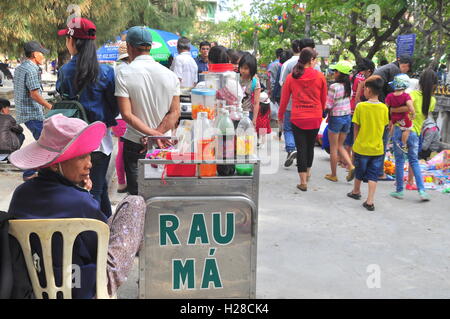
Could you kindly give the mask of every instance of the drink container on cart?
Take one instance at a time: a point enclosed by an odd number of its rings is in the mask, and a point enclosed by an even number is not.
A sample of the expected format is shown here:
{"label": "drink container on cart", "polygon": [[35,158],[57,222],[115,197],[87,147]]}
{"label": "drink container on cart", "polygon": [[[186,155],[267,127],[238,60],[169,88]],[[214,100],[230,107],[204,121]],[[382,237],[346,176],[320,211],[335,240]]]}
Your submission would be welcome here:
{"label": "drink container on cart", "polygon": [[[199,112],[197,118],[194,123],[194,152],[197,160],[206,161],[210,161],[215,159],[214,146],[214,136],[213,129],[208,118],[208,112]],[[199,175],[203,177],[212,176],[216,176],[216,164],[201,164],[199,168]]]}
{"label": "drink container on cart", "polygon": [[207,112],[209,120],[213,120],[215,116],[216,108],[216,90],[212,89],[203,88],[199,89],[192,89],[191,94],[192,113],[192,117],[194,120],[197,119],[197,114],[200,112]]}
{"label": "drink container on cart", "polygon": [[206,87],[211,89],[215,89],[217,93],[216,96],[218,100],[225,100],[227,106],[238,106],[242,100],[243,96],[243,92],[239,82],[239,73],[234,72],[233,65],[231,64],[211,64],[209,67],[209,72],[205,75],[205,79]]}
{"label": "drink container on cart", "polygon": [[230,117],[234,125],[234,128],[237,129],[237,127],[241,119],[241,117],[240,117],[236,107],[234,106],[231,107]]}
{"label": "drink container on cart", "polygon": [[[227,110],[225,110],[219,122],[217,127],[216,144],[216,159],[228,161],[233,162],[235,158],[235,131],[233,123],[231,119]],[[234,176],[235,168],[234,164],[226,164],[224,165],[217,165],[217,172],[219,176]]]}
{"label": "drink container on cart", "polygon": [[[243,119],[239,123],[238,127],[236,131],[236,155],[238,160],[243,160],[248,161],[256,158],[256,148],[257,134],[252,122],[249,117],[249,112],[244,110],[243,115]],[[236,171],[239,176],[249,176],[253,174],[253,164],[236,164]]]}

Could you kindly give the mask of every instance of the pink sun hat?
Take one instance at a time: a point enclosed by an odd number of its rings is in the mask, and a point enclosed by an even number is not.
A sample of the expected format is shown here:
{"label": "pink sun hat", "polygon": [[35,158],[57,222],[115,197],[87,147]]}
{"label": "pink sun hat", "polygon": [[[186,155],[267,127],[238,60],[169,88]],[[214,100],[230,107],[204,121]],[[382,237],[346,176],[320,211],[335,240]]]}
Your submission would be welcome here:
{"label": "pink sun hat", "polygon": [[74,118],[69,118],[61,114],[56,114],[45,120],[43,124],[43,129],[40,138],[36,141],[12,153],[9,157],[9,161],[15,166],[24,170],[42,168],[90,153],[98,148],[106,132],[106,125],[101,122],[95,122],[89,125],[82,120]]}

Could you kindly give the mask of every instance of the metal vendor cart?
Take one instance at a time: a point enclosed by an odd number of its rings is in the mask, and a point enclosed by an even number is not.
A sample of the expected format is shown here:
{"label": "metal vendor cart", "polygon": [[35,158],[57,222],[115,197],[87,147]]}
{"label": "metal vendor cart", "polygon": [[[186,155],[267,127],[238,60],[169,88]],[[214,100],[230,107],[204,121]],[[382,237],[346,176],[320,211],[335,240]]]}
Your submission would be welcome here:
{"label": "metal vendor cart", "polygon": [[[139,255],[139,298],[179,298],[183,299],[210,298],[255,298],[256,286],[258,203],[260,160],[253,160],[244,163],[253,165],[253,176],[181,177],[169,177],[161,178],[161,169],[154,168],[155,165],[178,164],[196,164],[198,173],[199,165],[206,163],[193,160],[178,162],[170,160],[139,160],[139,195],[143,196],[147,205],[144,234],[144,246]],[[216,160],[206,162],[210,164],[245,164],[239,161],[229,162]]]}

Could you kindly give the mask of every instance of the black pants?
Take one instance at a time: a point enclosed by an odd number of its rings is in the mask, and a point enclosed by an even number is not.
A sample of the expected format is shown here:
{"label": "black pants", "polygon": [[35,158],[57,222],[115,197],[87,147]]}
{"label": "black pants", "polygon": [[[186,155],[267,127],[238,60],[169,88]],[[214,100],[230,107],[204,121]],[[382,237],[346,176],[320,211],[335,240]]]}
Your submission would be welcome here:
{"label": "black pants", "polygon": [[317,135],[320,129],[304,130],[299,128],[295,125],[292,125],[294,136],[297,152],[297,168],[299,173],[303,173],[307,172],[307,169],[312,167],[314,156],[314,148]]}
{"label": "black pants", "polygon": [[138,144],[128,140],[122,138],[122,141],[124,141],[123,155],[124,163],[124,167],[126,176],[128,192],[132,195],[138,195],[138,186],[137,182],[138,174],[138,159],[145,159],[145,152],[141,153],[140,152],[143,148],[142,144]]}

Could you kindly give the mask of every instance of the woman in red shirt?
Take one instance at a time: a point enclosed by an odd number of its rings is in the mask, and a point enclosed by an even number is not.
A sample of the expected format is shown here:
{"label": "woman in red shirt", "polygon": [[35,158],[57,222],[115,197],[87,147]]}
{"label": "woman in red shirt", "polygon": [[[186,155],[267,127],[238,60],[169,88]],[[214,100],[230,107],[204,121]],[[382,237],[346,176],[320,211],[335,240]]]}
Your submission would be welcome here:
{"label": "woman in red shirt", "polygon": [[288,75],[282,89],[281,99],[279,113],[279,121],[283,124],[284,114],[289,100],[292,95],[292,104],[291,119],[296,146],[298,151],[297,156],[297,165],[300,178],[300,184],[296,187],[303,191],[307,191],[307,182],[313,162],[314,154],[314,147],[316,139],[322,120],[323,111],[325,108],[327,96],[327,85],[325,77],[322,73],[314,69],[316,63],[317,53],[314,49],[308,48],[304,48],[301,52],[297,65],[294,68],[292,73]]}

